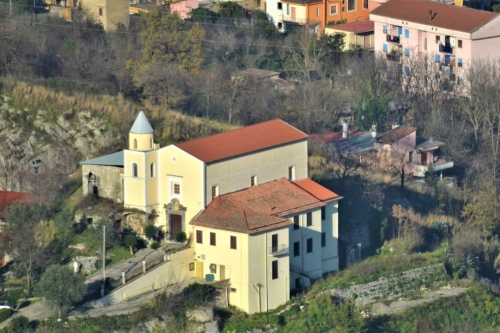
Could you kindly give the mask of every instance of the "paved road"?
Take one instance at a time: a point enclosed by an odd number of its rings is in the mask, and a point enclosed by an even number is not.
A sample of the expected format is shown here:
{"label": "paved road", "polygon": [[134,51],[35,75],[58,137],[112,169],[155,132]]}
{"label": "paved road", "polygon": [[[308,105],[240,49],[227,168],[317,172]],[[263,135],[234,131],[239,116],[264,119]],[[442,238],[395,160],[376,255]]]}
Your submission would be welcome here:
{"label": "paved road", "polygon": [[[116,279],[120,279],[123,271],[129,276],[134,276],[139,275],[142,271],[142,261],[145,260],[148,267],[157,261],[163,259],[163,249],[169,250],[183,247],[183,245],[175,243],[168,243],[157,250],[153,250],[148,248],[137,251],[132,257],[116,264],[106,269],[106,276]],[[14,317],[21,315],[28,317],[31,320],[41,320],[56,315],[55,311],[43,301],[42,301],[21,309],[15,315],[0,324],[0,328],[7,326]],[[130,312],[133,308],[137,308],[149,301],[152,295],[145,295],[136,301],[117,305],[116,308],[106,307],[108,308],[94,309],[97,311],[88,311],[81,314],[83,316],[92,315],[96,316],[105,314],[109,314],[108,310],[115,314],[126,313]],[[86,278],[87,293],[90,294],[100,290],[102,279],[102,273],[99,272]]]}

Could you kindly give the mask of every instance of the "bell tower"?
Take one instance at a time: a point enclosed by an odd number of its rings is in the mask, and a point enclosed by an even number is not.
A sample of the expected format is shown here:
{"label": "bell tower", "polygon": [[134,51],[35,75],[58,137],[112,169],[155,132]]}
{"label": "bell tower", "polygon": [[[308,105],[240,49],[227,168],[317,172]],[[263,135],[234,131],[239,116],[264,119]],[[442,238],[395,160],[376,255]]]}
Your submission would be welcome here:
{"label": "bell tower", "polygon": [[129,150],[138,151],[149,151],[155,149],[154,136],[153,129],[143,111],[140,111],[134,123],[129,132]]}

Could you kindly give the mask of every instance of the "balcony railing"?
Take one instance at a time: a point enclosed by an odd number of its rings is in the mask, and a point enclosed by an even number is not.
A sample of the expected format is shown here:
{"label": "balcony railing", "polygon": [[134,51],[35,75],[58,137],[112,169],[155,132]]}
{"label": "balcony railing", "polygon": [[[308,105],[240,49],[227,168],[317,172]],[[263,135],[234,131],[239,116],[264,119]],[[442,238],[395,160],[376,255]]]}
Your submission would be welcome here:
{"label": "balcony railing", "polygon": [[454,48],[452,46],[443,44],[440,44],[439,47],[439,52],[443,53],[452,54],[453,54]]}
{"label": "balcony railing", "polygon": [[452,168],[454,166],[454,162],[449,158],[443,157],[439,157],[438,160],[433,163],[423,164],[418,163],[414,163],[414,176],[419,177],[424,177],[425,173],[428,169],[429,165],[431,165],[433,170],[436,172],[436,171],[440,171],[446,169]]}
{"label": "balcony railing", "polygon": [[280,15],[280,20],[283,21],[293,22],[298,24],[302,25],[307,23],[307,19],[304,17],[299,17],[285,14],[281,14],[283,15]]}
{"label": "balcony railing", "polygon": [[285,244],[280,244],[282,245],[275,246],[271,246],[269,249],[269,255],[276,256],[287,254],[289,251],[289,247]]}
{"label": "balcony railing", "polygon": [[399,36],[389,35],[390,34],[386,35],[386,41],[391,43],[400,44],[400,38]]}
{"label": "balcony railing", "polygon": [[388,61],[399,62],[401,57],[401,54],[398,52],[392,52],[387,54],[387,59]]}

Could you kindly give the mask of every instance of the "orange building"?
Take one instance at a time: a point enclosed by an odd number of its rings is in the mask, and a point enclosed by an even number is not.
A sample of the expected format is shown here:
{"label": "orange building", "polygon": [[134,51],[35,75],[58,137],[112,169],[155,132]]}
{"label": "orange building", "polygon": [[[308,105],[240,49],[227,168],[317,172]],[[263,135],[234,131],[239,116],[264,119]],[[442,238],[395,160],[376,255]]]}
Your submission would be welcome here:
{"label": "orange building", "polygon": [[315,30],[318,36],[322,34],[326,26],[334,24],[339,21],[354,22],[368,19],[369,15],[369,0],[284,0],[277,3],[278,10],[282,11],[278,25],[278,28],[282,28],[285,32],[290,31],[299,26],[308,25]]}

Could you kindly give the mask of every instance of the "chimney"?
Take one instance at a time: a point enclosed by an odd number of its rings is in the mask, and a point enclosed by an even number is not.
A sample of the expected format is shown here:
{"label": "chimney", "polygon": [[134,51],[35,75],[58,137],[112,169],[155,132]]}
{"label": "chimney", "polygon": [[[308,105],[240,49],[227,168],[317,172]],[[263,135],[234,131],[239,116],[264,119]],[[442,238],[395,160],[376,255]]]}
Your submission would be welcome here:
{"label": "chimney", "polygon": [[342,125],[342,136],[343,138],[347,138],[349,136],[348,129],[348,124],[345,120]]}

